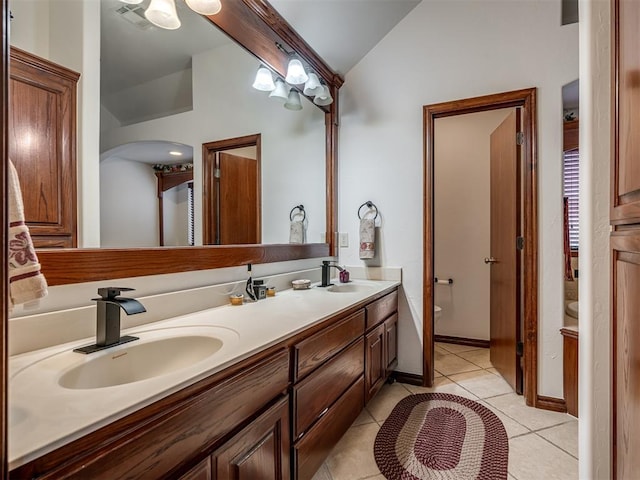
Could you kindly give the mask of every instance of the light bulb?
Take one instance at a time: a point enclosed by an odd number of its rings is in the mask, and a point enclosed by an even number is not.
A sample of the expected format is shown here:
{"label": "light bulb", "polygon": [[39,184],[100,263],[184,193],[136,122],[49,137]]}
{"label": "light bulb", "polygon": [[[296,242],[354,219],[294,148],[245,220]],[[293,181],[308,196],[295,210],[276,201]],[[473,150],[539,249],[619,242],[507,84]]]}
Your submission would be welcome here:
{"label": "light bulb", "polygon": [[288,65],[287,74],[285,79],[287,83],[296,85],[305,83],[308,79],[307,75],[300,60],[293,58],[295,59],[291,59]]}

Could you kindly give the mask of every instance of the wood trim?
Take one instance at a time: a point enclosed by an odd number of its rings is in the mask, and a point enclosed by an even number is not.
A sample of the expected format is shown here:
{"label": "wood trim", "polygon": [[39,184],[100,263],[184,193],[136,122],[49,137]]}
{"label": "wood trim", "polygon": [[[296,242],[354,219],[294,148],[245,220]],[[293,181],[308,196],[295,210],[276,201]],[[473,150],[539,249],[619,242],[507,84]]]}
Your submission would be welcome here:
{"label": "wood trim", "polygon": [[424,144],[423,214],[424,218],[423,252],[423,350],[424,386],[432,386],[434,379],[434,355],[433,350],[434,332],[433,305],[434,286],[433,282],[434,248],[433,230],[434,214],[433,210],[434,194],[434,135],[435,119],[457,115],[513,107],[523,107],[523,130],[527,140],[523,148],[524,177],[523,182],[524,230],[525,248],[523,254],[523,306],[524,327],[522,332],[524,344],[524,394],[527,405],[537,407],[538,309],[538,196],[537,163],[537,112],[536,87],[514,91],[423,106]]}
{"label": "wood trim", "polygon": [[535,404],[536,408],[548,410],[563,413],[567,412],[566,404],[564,400],[559,398],[538,395]]}
{"label": "wood trim", "polygon": [[423,386],[423,376],[416,374],[394,371],[391,376],[395,381],[402,383],[418,386]]}
{"label": "wood trim", "polygon": [[325,241],[330,245],[329,252],[329,256],[337,256],[337,238],[338,233],[337,220],[337,202],[338,154],[338,143],[339,93],[337,88],[331,87],[331,94],[334,99],[331,111],[325,114],[326,142],[326,225]]}
{"label": "wood trim", "polygon": [[0,136],[0,155],[1,159],[0,176],[0,239],[2,255],[2,264],[0,276],[0,288],[2,295],[0,306],[1,323],[0,334],[0,367],[1,371],[0,384],[1,393],[0,404],[0,480],[8,479],[8,423],[7,419],[8,387],[8,300],[9,296],[8,275],[8,212],[7,189],[8,145],[8,106],[9,52],[9,17],[8,0],[2,0],[2,14],[0,18],[0,47],[2,51],[2,61],[0,65],[0,105],[2,132]]}
{"label": "wood trim", "polygon": [[215,153],[238,148],[250,147],[255,146],[256,150],[258,194],[257,193],[258,203],[257,207],[259,211],[257,219],[257,230],[261,236],[261,134],[257,134],[249,135],[209,142],[202,144],[203,186],[203,245],[214,245],[215,239],[213,227],[215,223],[216,213],[213,207],[215,203],[213,200],[216,190],[216,185],[214,173],[215,165]]}
{"label": "wood trim", "polygon": [[490,340],[475,339],[471,338],[459,337],[440,335],[434,335],[434,341],[444,343],[477,347],[482,348],[490,348]]}
{"label": "wood trim", "polygon": [[577,120],[563,122],[563,152],[579,149],[579,120],[575,119]]}
{"label": "wood trim", "polygon": [[218,246],[139,249],[59,249],[38,250],[38,256],[42,267],[42,271],[50,286],[134,277],[175,273],[238,266],[250,263],[255,264],[278,262],[301,259],[326,257],[329,253],[328,244],[307,244],[299,245],[277,244],[275,245]]}

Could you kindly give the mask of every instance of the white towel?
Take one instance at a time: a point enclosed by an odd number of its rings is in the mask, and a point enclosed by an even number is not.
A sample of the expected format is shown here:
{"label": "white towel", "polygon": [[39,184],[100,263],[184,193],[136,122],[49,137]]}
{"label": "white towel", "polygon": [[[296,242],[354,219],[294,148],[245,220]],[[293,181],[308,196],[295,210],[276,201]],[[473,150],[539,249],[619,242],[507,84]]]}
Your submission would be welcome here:
{"label": "white towel", "polygon": [[40,265],[37,258],[28,228],[25,223],[23,201],[18,176],[13,163],[9,161],[8,195],[9,199],[9,247],[8,270],[10,288],[9,305],[10,312],[14,304],[22,304],[43,297],[47,294],[47,283],[40,271]]}
{"label": "white towel", "polygon": [[290,232],[289,243],[294,244],[300,244],[304,243],[304,228],[303,221],[300,220],[290,221]]}
{"label": "white towel", "polygon": [[361,219],[360,222],[359,235],[360,239],[359,256],[360,259],[372,259],[375,255],[375,219],[366,218],[368,219]]}

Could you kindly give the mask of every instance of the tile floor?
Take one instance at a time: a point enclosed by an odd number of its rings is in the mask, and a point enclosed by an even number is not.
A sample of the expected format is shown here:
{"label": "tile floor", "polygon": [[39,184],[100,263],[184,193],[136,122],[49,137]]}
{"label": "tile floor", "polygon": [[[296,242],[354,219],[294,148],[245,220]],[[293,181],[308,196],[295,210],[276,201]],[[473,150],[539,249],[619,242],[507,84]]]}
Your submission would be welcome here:
{"label": "tile floor", "polygon": [[509,440],[509,480],[529,480],[578,479],[578,421],[569,415],[526,407],[523,397],[515,394],[490,363],[488,349],[440,343],[436,343],[435,356],[436,379],[434,388],[430,389],[397,383],[384,386],[379,393],[366,407],[334,449],[313,480],[384,480],[376,465],[373,453],[375,437],[380,427],[398,401],[410,394],[436,391],[463,396],[480,402],[492,410],[503,421]]}

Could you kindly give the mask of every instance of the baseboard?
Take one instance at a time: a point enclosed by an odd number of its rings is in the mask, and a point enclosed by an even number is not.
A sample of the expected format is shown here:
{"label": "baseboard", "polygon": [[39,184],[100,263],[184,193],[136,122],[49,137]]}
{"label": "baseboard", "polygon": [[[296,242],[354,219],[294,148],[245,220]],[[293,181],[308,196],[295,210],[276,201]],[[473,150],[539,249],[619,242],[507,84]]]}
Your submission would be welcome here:
{"label": "baseboard", "polygon": [[490,348],[490,341],[488,340],[474,339],[461,337],[457,337],[441,335],[434,335],[434,341],[444,343],[472,346],[482,348]]}
{"label": "baseboard", "polygon": [[397,382],[404,383],[417,386],[423,386],[423,379],[422,375],[408,373],[396,371],[394,371],[391,375]]}
{"label": "baseboard", "polygon": [[538,408],[562,413],[566,413],[567,411],[566,403],[564,399],[557,398],[553,397],[548,397],[539,395],[538,394],[535,407]]}

